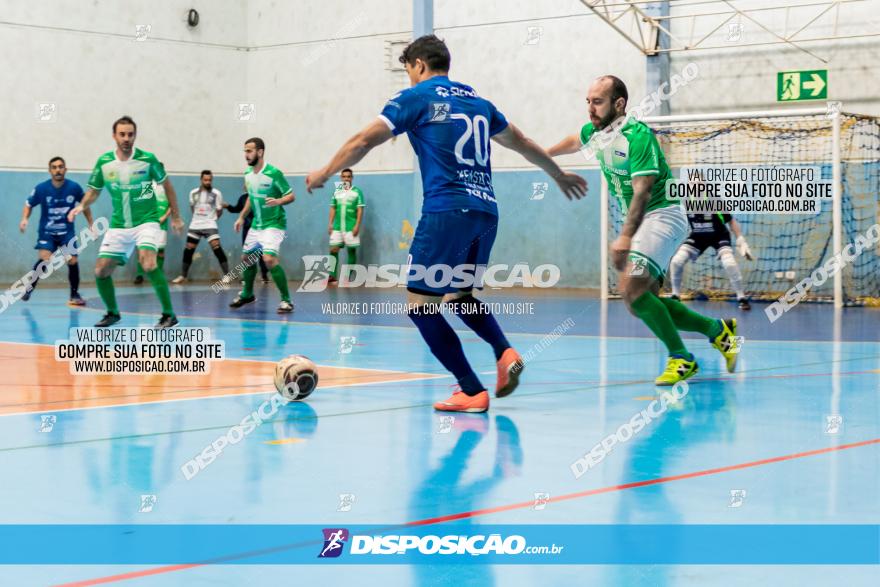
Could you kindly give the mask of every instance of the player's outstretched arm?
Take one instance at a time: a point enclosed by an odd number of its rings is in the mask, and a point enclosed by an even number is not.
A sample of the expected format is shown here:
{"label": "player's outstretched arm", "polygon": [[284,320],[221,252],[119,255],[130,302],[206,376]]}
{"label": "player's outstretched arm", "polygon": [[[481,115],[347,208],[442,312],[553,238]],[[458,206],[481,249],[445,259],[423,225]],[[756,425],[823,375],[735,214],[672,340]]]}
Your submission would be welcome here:
{"label": "player's outstretched arm", "polygon": [[89,188],[80,203],[71,210],[68,214],[68,221],[72,222],[75,217],[86,210],[88,210],[92,203],[97,200],[100,192],[93,188]]}
{"label": "player's outstretched arm", "polygon": [[240,213],[234,224],[234,228],[235,232],[239,232],[242,228],[244,224],[246,218],[251,210],[251,205],[250,198],[246,197]]}
{"label": "player's outstretched arm", "polygon": [[246,203],[249,199],[247,194],[242,194],[235,205],[224,202],[224,207],[231,213],[239,213],[243,210]]}
{"label": "player's outstretched arm", "polygon": [[547,151],[552,158],[560,155],[572,154],[578,152],[582,146],[578,135],[574,134],[564,138],[558,143],[549,148]]}
{"label": "player's outstretched arm", "polygon": [[363,206],[359,206],[357,209],[356,221],[352,232],[354,236],[358,236],[362,223],[364,208]]}
{"label": "player's outstretched arm", "polygon": [[511,123],[504,130],[494,135],[492,139],[501,145],[519,153],[529,161],[542,169],[555,180],[562,191],[570,199],[578,199],[584,196],[587,190],[586,180],[576,174],[564,171],[553,161],[551,156],[541,147],[531,139],[527,137],[516,127]]}
{"label": "player's outstretched arm", "polygon": [[92,213],[90,209],[86,209],[82,212],[86,219],[87,223],[87,224],[90,230],[93,229],[93,217]]}
{"label": "player's outstretched arm", "polygon": [[22,215],[19,225],[20,232],[24,232],[26,230],[31,212],[31,207],[26,203],[23,208]]}
{"label": "player's outstretched arm", "polygon": [[736,238],[736,247],[739,254],[748,260],[754,260],[754,256],[741,229],[740,224],[735,219],[731,218],[729,222],[730,227]]}
{"label": "player's outstretched arm", "polygon": [[179,211],[176,192],[171,182],[170,178],[166,178],[162,185],[165,190],[171,215],[171,226],[173,231],[177,234],[182,233],[184,225]]}
{"label": "player's outstretched arm", "polygon": [[313,189],[322,187],[328,179],[346,167],[352,167],[361,160],[371,150],[392,138],[392,133],[387,124],[378,118],[353,136],[340,148],[327,165],[320,169],[309,173],[306,179],[307,190],[311,193]]}

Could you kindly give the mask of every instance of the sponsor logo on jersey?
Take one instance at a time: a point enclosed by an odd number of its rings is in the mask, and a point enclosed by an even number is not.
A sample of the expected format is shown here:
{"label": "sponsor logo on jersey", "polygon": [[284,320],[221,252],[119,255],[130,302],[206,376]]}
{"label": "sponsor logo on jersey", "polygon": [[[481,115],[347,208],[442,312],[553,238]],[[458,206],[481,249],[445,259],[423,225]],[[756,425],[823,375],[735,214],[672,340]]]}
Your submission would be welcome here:
{"label": "sponsor logo on jersey", "polygon": [[477,93],[471,89],[467,88],[454,87],[447,88],[439,86],[434,89],[438,96],[442,97],[455,96],[460,96],[477,97]]}
{"label": "sponsor logo on jersey", "polygon": [[451,103],[445,102],[431,102],[431,115],[430,122],[444,122],[450,120],[451,108]]}

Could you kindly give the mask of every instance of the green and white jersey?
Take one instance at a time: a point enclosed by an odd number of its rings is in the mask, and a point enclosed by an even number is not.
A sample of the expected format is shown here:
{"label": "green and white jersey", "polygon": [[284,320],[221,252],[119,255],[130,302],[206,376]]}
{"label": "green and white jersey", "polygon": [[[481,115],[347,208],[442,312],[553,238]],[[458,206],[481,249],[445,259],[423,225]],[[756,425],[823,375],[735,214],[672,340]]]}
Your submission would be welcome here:
{"label": "green and white jersey", "polygon": [[601,131],[596,131],[592,123],[588,123],[583,126],[580,135],[581,145],[586,145],[592,141],[600,167],[610,187],[610,192],[618,198],[624,215],[628,210],[633,196],[632,177],[653,175],[657,176],[646,206],[646,212],[679,204],[674,201],[668,201],[665,196],[665,188],[667,181],[673,177],[664,155],[652,130],[642,122],[629,117],[619,130],[610,127]]}
{"label": "green and white jersey", "polygon": [[254,218],[253,219],[252,228],[258,230],[268,228],[286,229],[286,216],[283,206],[265,207],[267,199],[275,199],[283,197],[291,193],[292,191],[282,172],[272,165],[265,163],[261,171],[256,172],[250,166],[245,174],[245,182]]}
{"label": "green and white jersey", "polygon": [[153,154],[136,148],[130,158],[125,161],[118,161],[115,150],[105,153],[99,157],[88,182],[88,187],[99,192],[106,187],[111,197],[113,211],[109,228],[129,228],[149,222],[158,222],[159,215],[153,182],[162,183],[168,178],[163,165]]}
{"label": "green and white jersey", "polygon": [[[156,196],[158,217],[160,218],[167,212],[169,205],[165,190],[162,184],[158,183],[154,183],[153,188]],[[167,219],[160,225],[163,230],[168,230],[169,223],[169,219]]]}
{"label": "green and white jersey", "polygon": [[343,184],[339,186],[335,191],[331,198],[331,208],[335,208],[335,213],[333,225],[333,230],[336,231],[348,232],[353,230],[357,220],[357,209],[365,206],[363,195],[362,191],[357,187],[353,186],[349,189],[345,189]]}

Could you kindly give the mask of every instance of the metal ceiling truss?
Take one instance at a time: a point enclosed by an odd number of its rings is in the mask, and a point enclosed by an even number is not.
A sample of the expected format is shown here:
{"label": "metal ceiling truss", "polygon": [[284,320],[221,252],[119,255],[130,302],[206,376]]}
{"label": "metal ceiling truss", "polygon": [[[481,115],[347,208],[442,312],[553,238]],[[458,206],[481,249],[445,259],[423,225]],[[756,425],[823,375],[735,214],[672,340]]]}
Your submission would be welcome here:
{"label": "metal ceiling truss", "polygon": [[[858,33],[840,34],[839,27],[841,6],[867,0],[842,0],[787,3],[777,0],[755,8],[737,8],[731,0],[705,0],[670,2],[676,13],[668,16],[657,15],[654,9],[660,3],[655,0],[580,0],[584,5],[647,56],[665,53],[699,50],[740,49],[744,47],[787,44],[827,63],[827,59],[815,54],[802,44],[820,41],[830,41],[880,36],[880,32],[868,30]],[[732,42],[718,43],[716,33],[727,25],[729,33],[742,27],[742,21],[747,21],[774,38],[758,42]],[[815,30],[821,26],[827,27],[826,15],[833,20],[831,35]],[[783,10],[782,26],[765,24],[769,15],[776,21]],[[669,39],[668,48],[661,47],[659,40],[661,32]],[[817,24],[822,19],[823,25]]]}

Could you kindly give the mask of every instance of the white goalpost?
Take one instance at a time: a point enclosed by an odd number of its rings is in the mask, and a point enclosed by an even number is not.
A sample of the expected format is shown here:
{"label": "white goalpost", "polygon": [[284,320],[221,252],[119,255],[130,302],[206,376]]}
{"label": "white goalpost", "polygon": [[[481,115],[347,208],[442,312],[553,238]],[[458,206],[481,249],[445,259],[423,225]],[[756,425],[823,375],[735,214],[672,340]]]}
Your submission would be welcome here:
{"label": "white goalpost", "polygon": [[[838,103],[833,107],[721,112],[648,117],[643,120],[656,132],[668,162],[675,176],[681,167],[699,165],[751,166],[794,165],[820,166],[825,181],[832,182],[831,210],[825,202],[820,213],[814,216],[757,214],[741,215],[738,219],[756,252],[757,260],[742,267],[747,290],[756,298],[770,300],[779,296],[843,249],[845,239],[851,241],[880,218],[877,205],[880,179],[880,123],[876,118],[841,112]],[[880,259],[876,250],[863,252],[851,265],[836,273],[830,283],[812,289],[807,299],[833,302],[836,308],[849,303],[872,302],[880,298]],[[601,298],[606,299],[616,294],[616,273],[609,267],[608,244],[618,233],[623,218],[603,176],[600,209],[600,272]],[[690,268],[684,288],[706,293],[711,297],[723,297],[727,288],[726,279],[710,255],[705,255]]]}

